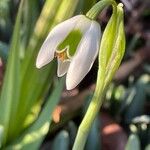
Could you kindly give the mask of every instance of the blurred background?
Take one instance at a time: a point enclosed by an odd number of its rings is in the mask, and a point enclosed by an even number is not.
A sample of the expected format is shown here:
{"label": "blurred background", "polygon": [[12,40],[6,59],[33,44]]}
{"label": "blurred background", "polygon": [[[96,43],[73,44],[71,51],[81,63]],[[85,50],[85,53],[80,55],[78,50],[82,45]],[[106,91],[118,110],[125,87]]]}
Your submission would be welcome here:
{"label": "blurred background", "polygon": [[[150,0],[120,0],[116,1],[124,3],[125,17],[126,47],[125,55],[119,68],[115,75],[113,80],[108,89],[101,109],[94,122],[86,144],[85,150],[150,150]],[[70,150],[72,146],[79,126],[85,113],[93,93],[95,87],[98,65],[98,59],[93,65],[92,69],[78,87],[70,91],[65,90],[64,86],[60,101],[54,109],[52,115],[52,122],[50,126],[50,129],[39,148],[42,150]],[[20,0],[0,0],[0,87],[2,89],[9,53],[10,44]],[[24,57],[26,46],[29,41],[30,34],[34,29],[35,22],[39,16],[45,1],[41,0],[32,0],[32,7],[28,10],[27,5],[23,5],[23,16],[20,36],[22,41],[20,45],[20,58]],[[97,20],[101,25],[103,31],[111,15],[111,8],[108,8],[103,10],[103,11]],[[83,5],[79,4],[85,2],[79,2],[73,14],[85,13],[95,2],[91,3],[83,10]],[[51,92],[52,86],[47,85],[49,94]],[[29,15],[31,20],[27,20]]]}

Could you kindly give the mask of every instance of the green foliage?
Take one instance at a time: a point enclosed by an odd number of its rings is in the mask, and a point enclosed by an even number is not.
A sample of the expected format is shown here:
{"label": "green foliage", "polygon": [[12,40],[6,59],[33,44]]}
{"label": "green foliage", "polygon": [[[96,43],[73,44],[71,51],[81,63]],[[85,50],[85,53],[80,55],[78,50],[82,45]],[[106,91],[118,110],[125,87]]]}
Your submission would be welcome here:
{"label": "green foliage", "polygon": [[61,93],[63,88],[64,79],[63,79],[56,84],[54,89],[44,105],[42,110],[35,122],[28,128],[14,141],[12,145],[5,149],[21,149],[25,150],[32,149],[38,149],[43,140],[44,137],[47,133],[48,132],[50,123],[52,119],[52,116],[49,114],[52,114],[53,111],[60,98]]}
{"label": "green foliage", "polygon": [[129,137],[125,150],[134,150],[132,149],[140,150],[140,144],[139,137],[135,134],[131,134]]}
{"label": "green foliage", "polygon": [[[100,63],[100,69],[103,70],[104,74],[105,77],[106,75],[105,83],[105,87],[108,83],[109,84],[118,68],[124,55],[125,49],[125,45],[126,41],[125,39],[124,22],[124,13],[122,7],[123,6],[118,5],[117,8],[117,18],[116,23],[115,30],[112,31],[115,33],[114,38],[112,36],[109,42],[109,35],[110,33],[108,31],[110,30],[111,33],[111,31],[113,27],[113,23],[109,29],[109,22],[108,25],[105,29],[105,31],[109,33],[107,35],[105,34],[103,35],[102,40],[105,43],[101,43],[99,59]],[[107,47],[105,47],[108,43],[111,45]],[[110,50],[106,51],[104,50],[111,48]],[[116,20],[114,19],[115,20],[111,22],[113,22]],[[108,37],[108,42],[107,40]],[[104,40],[103,38],[104,36]]]}
{"label": "green foliage", "polygon": [[100,121],[98,116],[97,116],[92,125],[91,129],[89,133],[85,147],[86,150],[99,150],[100,148],[100,143],[101,139],[100,138]]}
{"label": "green foliage", "polygon": [[2,145],[2,141],[4,132],[4,127],[0,125],[0,149]]}
{"label": "green foliage", "polygon": [[[13,118],[15,113],[16,113],[19,97],[20,87],[20,78],[19,73],[20,69],[19,50],[19,44],[17,43],[21,43],[19,41],[20,37],[19,34],[21,23],[21,17],[22,11],[21,11],[23,3],[23,1],[20,5],[17,17],[16,22],[14,29],[12,40],[10,47],[9,60],[8,58],[7,69],[5,75],[5,77],[1,94],[0,105],[0,123],[4,128],[3,143],[5,144],[7,139],[9,135],[9,129]],[[15,88],[16,86],[16,90]]]}
{"label": "green foliage", "polygon": [[150,150],[150,144],[148,144],[145,149],[146,150]]}
{"label": "green foliage", "polygon": [[[22,0],[20,4],[16,19],[10,44],[0,41],[0,56],[6,63],[6,70],[0,98],[0,147],[3,149],[39,149],[42,142],[48,132],[51,123],[53,111],[60,98],[64,80],[57,81],[55,74],[56,66],[54,61],[40,70],[35,68],[35,62],[37,54],[44,40],[48,33],[54,26],[70,17],[74,14],[85,13],[97,0],[46,0],[43,6],[42,10],[40,10],[40,3],[36,0]],[[117,118],[122,118],[124,124],[130,125],[134,118],[143,114],[147,95],[150,96],[149,87],[149,76],[147,81],[140,79],[129,87],[113,85],[106,95],[107,102],[105,103],[112,113]],[[101,45],[101,52],[100,56],[101,68],[105,70],[104,76],[108,78],[105,81],[105,85],[110,82],[122,59],[125,47],[125,43],[123,21],[120,21],[120,15],[118,11],[112,15],[105,29]],[[53,149],[62,149],[69,150],[73,145],[78,126],[73,122],[69,122],[67,127],[59,132],[56,136],[53,142]],[[146,141],[144,147],[146,144],[145,150],[150,150],[150,145],[147,145],[150,137],[149,123],[146,129],[142,128],[143,123],[134,123],[134,127],[136,127],[136,134],[131,134],[129,137],[126,150],[134,149],[139,150],[143,142],[141,141]],[[0,0],[0,33],[4,36],[9,36],[12,30],[13,18],[10,18],[10,8],[11,10],[10,0]],[[99,121],[96,117],[91,130],[86,145],[85,150],[92,149],[100,148],[99,141],[100,143],[99,134]],[[139,36],[138,33],[128,49],[133,49]],[[149,65],[145,66],[145,70],[149,71]],[[85,103],[84,113],[87,108]],[[120,53],[118,54],[118,49]]]}
{"label": "green foliage", "polygon": [[8,37],[9,36],[12,29],[12,26],[10,14],[10,7],[11,1],[9,0],[1,0],[0,3],[0,32],[2,35],[3,33],[5,37]]}
{"label": "green foliage", "polygon": [[63,130],[61,132],[57,134],[54,140],[52,147],[53,150],[60,150],[58,149],[65,150],[69,150],[69,135],[67,131]]}
{"label": "green foliage", "polygon": [[126,103],[125,105],[127,106],[125,112],[124,111],[125,115],[125,119],[127,123],[130,123],[131,121],[134,117],[142,115],[144,111],[144,106],[146,98],[146,96],[144,84],[138,83],[136,85],[130,88],[129,88],[126,99]]}
{"label": "green foliage", "polygon": [[[1,93],[0,104],[0,145],[5,149],[7,144],[7,149],[11,149],[13,147],[16,149],[20,148],[23,149],[36,149],[39,147],[48,131],[53,109],[57,104],[60,97],[63,86],[62,80],[56,87],[55,85],[55,74],[56,66],[54,60],[52,63],[40,70],[36,69],[35,64],[36,57],[39,50],[41,46],[43,41],[47,35],[50,30],[57,24],[72,16],[75,12],[78,1],[70,0],[46,0],[40,13],[39,1],[33,0],[34,1],[26,0],[27,1],[21,0],[16,19],[10,46],[2,43],[2,41],[0,45],[0,53],[3,60],[7,60],[7,63],[5,75]],[[11,20],[9,14],[11,6],[9,2],[2,0],[0,7],[3,9],[0,9],[1,13],[0,21],[3,21],[7,22],[7,19]],[[2,24],[0,24],[0,28],[2,29]],[[52,90],[48,91],[50,87]],[[44,102],[46,98],[47,102]],[[9,50],[9,56],[8,53],[8,48]],[[7,26],[4,27],[8,28]]]}
{"label": "green foliage", "polygon": [[0,55],[3,61],[6,62],[7,60],[8,54],[8,50],[9,48],[7,44],[3,42],[0,42]]}

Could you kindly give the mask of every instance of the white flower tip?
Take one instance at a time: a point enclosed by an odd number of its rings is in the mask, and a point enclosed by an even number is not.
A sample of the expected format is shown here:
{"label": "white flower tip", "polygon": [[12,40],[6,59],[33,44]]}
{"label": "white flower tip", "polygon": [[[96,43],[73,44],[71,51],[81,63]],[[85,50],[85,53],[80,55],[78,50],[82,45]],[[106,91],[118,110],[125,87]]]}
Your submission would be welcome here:
{"label": "white flower tip", "polygon": [[36,68],[41,69],[39,68],[43,67],[43,62],[41,59],[40,60],[38,55],[36,62]]}
{"label": "white flower tip", "polygon": [[36,64],[36,68],[40,69],[43,65],[41,65],[37,60]]}
{"label": "white flower tip", "polygon": [[66,85],[66,88],[67,90],[71,90],[74,89]]}
{"label": "white flower tip", "polygon": [[39,69],[46,65],[53,60],[54,56],[53,52],[52,55],[50,55],[43,53],[40,51],[37,57],[36,62],[36,67]]}
{"label": "white flower tip", "polygon": [[69,85],[66,84],[66,88],[67,90],[71,90],[75,88],[76,87],[73,87]]}
{"label": "white flower tip", "polygon": [[71,80],[67,79],[66,80],[66,88],[67,90],[71,90],[75,88],[78,84],[77,84]]}
{"label": "white flower tip", "polygon": [[37,58],[36,63],[36,68],[40,69],[41,68],[47,64],[47,62],[46,62],[42,59]]}

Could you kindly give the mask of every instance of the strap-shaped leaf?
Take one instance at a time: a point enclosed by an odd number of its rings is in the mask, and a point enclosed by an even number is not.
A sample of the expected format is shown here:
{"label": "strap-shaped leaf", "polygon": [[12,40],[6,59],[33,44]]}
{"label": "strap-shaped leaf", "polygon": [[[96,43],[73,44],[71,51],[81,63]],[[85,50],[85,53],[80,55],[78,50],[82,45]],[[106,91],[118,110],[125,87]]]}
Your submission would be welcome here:
{"label": "strap-shaped leaf", "polygon": [[118,5],[117,8],[117,26],[116,24],[117,29],[115,35],[115,41],[114,41],[112,50],[111,55],[109,59],[109,61],[107,65],[105,74],[105,76],[106,74],[105,85],[109,83],[112,79],[115,73],[119,66],[124,55],[125,49],[125,39],[124,22],[124,18],[123,18],[124,16],[122,6]]}
{"label": "strap-shaped leaf", "polygon": [[[42,69],[38,70],[35,66],[35,65],[37,54],[39,50],[43,40],[42,40],[46,35],[51,26],[54,26],[59,22],[63,21],[69,17],[74,13],[76,6],[71,4],[75,1],[73,0],[57,0],[59,1],[53,0],[47,0],[45,4],[39,19],[35,27],[35,30],[34,35],[37,35],[37,37],[32,36],[34,37],[31,38],[31,42],[28,47],[27,50],[25,58],[21,67],[22,71],[21,76],[22,77],[21,82],[21,83],[20,106],[16,120],[18,120],[16,125],[16,129],[18,129],[18,126],[23,125],[23,121],[30,112],[32,107],[39,99],[44,97],[45,93],[50,85],[54,75],[56,67],[54,63],[49,64]],[[63,10],[63,12],[60,18],[60,14]],[[66,7],[64,4],[66,4],[67,3]],[[46,17],[46,20],[42,20],[45,19]],[[59,7],[57,6],[60,5]],[[69,12],[67,11],[70,10]]]}
{"label": "strap-shaped leaf", "polygon": [[30,112],[34,104],[42,97],[44,98],[46,91],[47,93],[47,88],[49,87],[52,82],[55,69],[55,68],[54,64],[52,64],[44,68],[45,69],[38,70],[35,65],[36,56],[39,49],[42,44],[42,40],[47,32],[52,23],[59,5],[61,2],[61,0],[55,1],[57,0],[46,0],[46,1],[42,10],[42,12],[35,26],[34,32],[29,40],[29,44],[27,47],[25,56],[21,64],[20,79],[21,77],[20,89],[19,106],[17,110],[16,116],[14,116],[14,120],[12,123],[10,131],[11,137],[16,137],[23,129],[23,124],[26,117]]}
{"label": "strap-shaped leaf", "polygon": [[19,42],[20,37],[20,33],[21,17],[23,0],[21,2],[17,16],[13,34],[12,38],[8,60],[7,67],[3,84],[0,101],[0,123],[3,127],[4,125],[3,143],[5,143],[8,135],[9,124],[13,119],[12,117],[16,110],[18,104],[19,92],[20,89],[19,88],[20,84],[19,81],[20,76],[19,71],[20,64],[19,55],[19,46],[20,40]]}
{"label": "strap-shaped leaf", "polygon": [[9,46],[7,44],[0,41],[0,56],[3,60],[4,61],[6,62],[7,61],[8,53]]}
{"label": "strap-shaped leaf", "polygon": [[100,47],[99,57],[100,67],[100,69],[101,67],[104,71],[106,67],[112,52],[113,46],[116,39],[116,34],[115,36],[117,28],[116,25],[117,15],[116,11],[114,11],[106,27],[102,36]]}
{"label": "strap-shaped leaf", "polygon": [[38,149],[40,145],[43,140],[49,129],[49,126],[51,122],[52,118],[52,113],[54,109],[60,98],[64,83],[64,79],[61,79],[56,85],[51,95],[48,99],[43,108],[42,111],[39,116],[37,120],[27,129],[25,131],[18,139],[14,141],[12,145],[8,146],[6,149],[13,149],[30,150],[34,150]]}
{"label": "strap-shaped leaf", "polygon": [[4,131],[4,127],[0,125],[0,149],[2,145],[3,135]]}
{"label": "strap-shaped leaf", "polygon": [[52,149],[55,150],[61,150],[59,149],[64,150],[68,150],[69,148],[69,141],[70,143],[69,135],[68,131],[64,130],[63,130],[59,132],[56,136],[53,142]]}

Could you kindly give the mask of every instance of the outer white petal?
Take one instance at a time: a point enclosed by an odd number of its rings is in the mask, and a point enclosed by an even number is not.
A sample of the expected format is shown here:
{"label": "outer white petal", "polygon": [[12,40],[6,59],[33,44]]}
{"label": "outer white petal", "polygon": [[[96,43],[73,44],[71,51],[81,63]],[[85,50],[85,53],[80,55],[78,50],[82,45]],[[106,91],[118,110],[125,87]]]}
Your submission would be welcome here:
{"label": "outer white petal", "polygon": [[85,34],[83,38],[82,38],[77,50],[77,51],[70,65],[67,73],[66,84],[67,89],[70,90],[76,87],[86,75],[89,71],[91,68],[98,53],[100,43],[100,39],[101,33],[100,26],[96,21],[92,21],[90,28]]}
{"label": "outer white petal", "polygon": [[61,77],[66,74],[67,71],[69,67],[70,63],[70,61],[66,61],[62,62],[61,60],[57,59],[58,64],[57,71],[57,76],[60,77]]}
{"label": "outer white petal", "polygon": [[82,31],[82,34],[85,34],[90,27],[92,22],[90,19],[83,15],[82,14],[81,18],[77,23],[75,27],[75,29],[80,30],[81,33]]}
{"label": "outer white petal", "polygon": [[54,58],[54,54],[56,49],[60,42],[61,42],[66,38],[69,33],[75,26],[78,20],[80,20],[83,16],[84,15],[79,15],[77,16],[76,16],[61,23],[54,27],[47,37],[42,46],[38,54],[36,62],[36,67],[39,68],[40,68],[45,65],[49,63]]}

